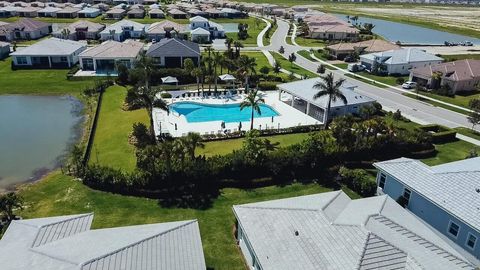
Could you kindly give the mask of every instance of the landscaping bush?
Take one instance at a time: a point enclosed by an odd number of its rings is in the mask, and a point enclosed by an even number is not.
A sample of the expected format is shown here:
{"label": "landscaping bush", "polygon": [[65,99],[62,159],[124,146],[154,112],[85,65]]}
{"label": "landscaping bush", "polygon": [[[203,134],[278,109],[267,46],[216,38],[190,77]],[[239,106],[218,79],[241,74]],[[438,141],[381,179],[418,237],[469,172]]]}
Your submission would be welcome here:
{"label": "landscaping bush", "polygon": [[342,166],[339,170],[338,174],[341,178],[341,182],[346,185],[351,189],[361,195],[367,197],[375,195],[377,186],[375,181],[371,179],[366,171],[362,169],[349,169]]}
{"label": "landscaping bush", "polygon": [[257,88],[260,90],[275,90],[278,83],[276,82],[266,81],[262,81],[257,84]]}
{"label": "landscaping bush", "polygon": [[161,92],[161,98],[165,98],[163,99],[167,98],[171,98],[173,96],[171,94],[167,92],[163,92],[162,94]]}
{"label": "landscaping bush", "polygon": [[445,143],[456,141],[456,131],[441,125],[433,124],[429,124],[431,125],[425,125],[418,128],[426,132],[430,132],[432,136],[432,142],[436,144],[440,144]]}
{"label": "landscaping bush", "polygon": [[405,81],[406,80],[402,77],[398,77],[396,80],[396,84],[399,85],[403,84]]}

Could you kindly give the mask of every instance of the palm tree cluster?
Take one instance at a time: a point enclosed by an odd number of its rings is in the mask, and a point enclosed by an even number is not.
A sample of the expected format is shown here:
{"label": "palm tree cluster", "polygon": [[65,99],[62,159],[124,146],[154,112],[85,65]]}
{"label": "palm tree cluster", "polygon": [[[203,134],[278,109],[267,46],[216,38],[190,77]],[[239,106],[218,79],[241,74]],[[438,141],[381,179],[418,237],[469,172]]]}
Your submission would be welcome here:
{"label": "palm tree cluster", "polygon": [[345,79],[338,79],[336,82],[332,73],[328,73],[327,75],[321,77],[320,76],[321,80],[314,84],[313,88],[319,91],[314,95],[314,99],[320,98],[327,95],[328,100],[325,115],[325,129],[328,129],[330,112],[331,108],[332,102],[336,102],[337,99],[339,99],[346,105],[348,101],[340,89],[342,85],[345,81]]}

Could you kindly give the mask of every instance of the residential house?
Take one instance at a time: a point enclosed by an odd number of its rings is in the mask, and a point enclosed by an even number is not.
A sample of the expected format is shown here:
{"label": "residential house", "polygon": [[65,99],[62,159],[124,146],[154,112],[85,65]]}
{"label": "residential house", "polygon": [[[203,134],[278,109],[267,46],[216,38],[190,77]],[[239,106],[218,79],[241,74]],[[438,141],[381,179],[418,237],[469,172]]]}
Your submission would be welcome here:
{"label": "residential house", "polygon": [[100,34],[102,40],[108,40],[123,41],[127,39],[133,38],[134,39],[138,39],[142,38],[145,34],[145,25],[133,21],[127,20],[122,20],[106,27]]}
{"label": "residential house", "polygon": [[145,14],[145,10],[140,8],[132,8],[134,9],[130,9],[127,13],[127,17],[132,19],[135,18],[144,18]]}
{"label": "residential house", "polygon": [[110,8],[110,6],[106,4],[100,3],[98,4],[96,4],[91,7],[94,8],[99,9],[103,12],[107,12]]}
{"label": "residential house", "polygon": [[220,18],[222,16],[222,12],[220,10],[213,8],[209,8],[204,11],[208,14],[209,19],[210,18]]}
{"label": "residential house", "polygon": [[99,270],[116,269],[177,269],[202,270],[206,268],[198,222],[193,220],[99,229],[92,229],[93,214],[80,214],[75,215],[19,220],[13,220],[0,241],[0,261],[2,261],[2,269],[69,270],[78,270],[95,269]]}
{"label": "residential house", "polygon": [[118,20],[123,19],[126,15],[127,11],[125,9],[117,8],[112,8],[105,13],[105,17],[108,19],[113,19]]}
{"label": "residential house", "polygon": [[6,18],[15,16],[19,15],[16,13],[22,8],[20,7],[10,6],[0,7],[0,18]]}
{"label": "residential house", "polygon": [[327,46],[326,49],[329,53],[337,59],[342,60],[347,56],[354,54],[354,53],[358,55],[391,50],[395,50],[400,49],[400,46],[380,39],[373,39],[359,42],[342,42],[335,44]]}
{"label": "residential house", "polygon": [[194,8],[187,11],[187,12],[190,17],[200,16],[204,16],[204,17],[208,16],[208,13],[204,11]]}
{"label": "residential house", "polygon": [[[318,82],[318,78],[311,78],[313,79],[301,80],[277,85],[279,92],[279,99],[285,103],[306,114],[318,120],[322,123],[325,123],[327,119],[326,114],[328,106],[328,96],[323,96],[319,98],[314,98],[314,95],[318,92],[313,89],[314,84]],[[341,86],[341,91],[347,100],[347,104],[344,104],[342,100],[338,99],[331,102],[331,108],[329,114],[328,120],[338,116],[353,114],[359,114],[362,107],[371,105],[375,100],[367,96],[361,95],[355,91],[356,86],[355,86],[345,84]]]}
{"label": "residential house", "polygon": [[411,69],[425,67],[435,64],[441,63],[443,59],[416,48],[407,48],[405,49],[400,49],[361,55],[360,58],[361,64],[365,66],[367,70],[373,73],[384,73],[390,75],[408,75]]}
{"label": "residential house", "polygon": [[195,29],[190,31],[190,35],[191,41],[196,42],[202,44],[211,42],[211,34],[208,30],[201,28],[197,28]]}
{"label": "residential house", "polygon": [[117,64],[124,64],[128,69],[132,68],[135,62],[144,48],[144,43],[132,40],[127,40],[123,42],[120,42],[112,40],[108,40],[99,45],[86,50],[79,56],[81,69],[84,71],[94,71],[98,74],[115,74],[117,71]]}
{"label": "residential house", "polygon": [[242,18],[248,15],[244,13],[239,10],[230,8],[223,8],[219,11],[222,13],[222,17],[229,18]]}
{"label": "residential house", "polygon": [[173,19],[186,19],[187,15],[188,14],[178,9],[170,9],[168,12]]}
{"label": "residential house", "polygon": [[377,182],[380,194],[386,194],[401,203],[412,213],[416,215],[425,222],[476,258],[478,266],[480,263],[480,158],[474,158],[433,166],[429,166],[420,161],[406,158],[401,158],[373,164],[378,169]]}
{"label": "residential house", "polygon": [[151,9],[150,8],[149,13],[150,18],[162,19],[165,18],[165,13],[160,9]]}
{"label": "residential house", "polygon": [[28,7],[21,7],[21,8],[17,10],[17,15],[21,17],[33,18],[38,16],[38,11],[42,8],[34,7],[26,6]]}
{"label": "residential house", "polygon": [[101,15],[102,13],[101,9],[89,7],[85,7],[80,11],[78,13],[78,17],[81,18],[95,18]]}
{"label": "residential house", "polygon": [[233,211],[237,222],[236,231],[237,243],[244,257],[249,269],[278,270],[300,269],[305,270],[332,269],[403,269],[407,270],[418,269],[453,270],[475,269],[474,265],[460,252],[414,215],[407,211],[386,195],[353,200],[341,190],[323,193],[233,206]]}
{"label": "residential house", "polygon": [[451,93],[475,91],[480,84],[480,60],[465,59],[456,61],[436,64],[425,67],[413,68],[410,72],[410,80],[416,82],[420,85],[432,88],[437,88],[444,85],[448,85]]}
{"label": "residential house", "polygon": [[82,10],[80,8],[70,7],[65,7],[65,8],[61,10],[56,12],[56,17],[59,18],[74,18],[78,17],[78,12]]}
{"label": "residential house", "polygon": [[49,38],[38,42],[21,50],[12,53],[11,55],[13,59],[13,65],[17,68],[69,68],[78,63],[78,55],[87,48],[86,44],[75,41],[55,38]]}
{"label": "residential house", "polygon": [[60,8],[55,7],[47,6],[39,10],[38,11],[38,17],[56,17],[56,14],[57,12],[63,10]]}
{"label": "residential house", "polygon": [[[105,29],[105,25],[84,20],[80,20],[66,26],[66,27],[52,34],[54,37],[63,38],[67,38],[73,40],[92,40],[100,38],[100,32]],[[68,37],[63,36],[68,32]]]}
{"label": "residential house", "polygon": [[172,68],[182,68],[185,59],[192,59],[196,67],[200,62],[201,52],[198,44],[190,41],[173,38],[165,38],[156,43],[152,44],[145,55],[152,58],[155,64],[161,67]]}
{"label": "residential house", "polygon": [[52,29],[51,24],[39,21],[34,20],[29,18],[23,18],[15,22],[0,27],[0,41],[28,40],[37,39],[41,38],[51,33]]}
{"label": "residential house", "polygon": [[181,37],[186,37],[187,31],[186,26],[167,20],[163,20],[163,21],[150,24],[146,31],[147,38],[150,40],[154,40],[158,41],[164,38]]}
{"label": "residential house", "polygon": [[307,25],[309,29],[308,35],[310,38],[328,40],[335,40],[356,41],[359,37],[360,31],[355,27],[349,23],[342,20],[330,14],[316,13],[317,14],[310,14],[305,16],[303,20]]}
{"label": "residential house", "polygon": [[[225,38],[225,31],[222,25],[219,24],[200,16],[196,16],[190,19],[190,25],[191,35],[192,41],[204,40],[208,32],[210,35],[206,41],[209,41],[213,39],[220,38]],[[203,29],[203,31],[198,29]]]}
{"label": "residential house", "polygon": [[6,42],[1,42],[0,40],[0,60],[5,58],[9,56],[10,52],[10,44]]}

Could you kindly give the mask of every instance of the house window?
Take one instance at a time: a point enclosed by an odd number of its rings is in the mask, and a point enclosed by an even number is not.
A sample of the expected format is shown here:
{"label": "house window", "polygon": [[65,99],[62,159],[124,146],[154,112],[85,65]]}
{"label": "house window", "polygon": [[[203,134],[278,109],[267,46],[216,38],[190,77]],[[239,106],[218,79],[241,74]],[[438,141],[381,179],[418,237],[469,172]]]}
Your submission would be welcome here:
{"label": "house window", "polygon": [[381,175],[380,173],[379,186],[379,187],[383,189],[385,186],[386,179],[386,175],[382,173]]}
{"label": "house window", "polygon": [[408,205],[409,203],[409,202],[411,195],[411,191],[409,189],[405,188],[403,194],[404,200],[405,198],[406,204],[404,205]]}
{"label": "house window", "polygon": [[448,229],[448,233],[455,237],[455,239],[458,235],[459,231],[460,228],[458,224],[457,224],[452,221],[450,221]]}
{"label": "house window", "polygon": [[16,60],[17,60],[17,64],[20,65],[27,65],[27,58],[25,57],[17,57]]}
{"label": "house window", "polygon": [[60,57],[60,61],[63,62],[67,62],[67,57]]}
{"label": "house window", "polygon": [[475,247],[476,242],[477,238],[477,237],[470,233],[468,235],[466,244],[469,248],[474,249]]}

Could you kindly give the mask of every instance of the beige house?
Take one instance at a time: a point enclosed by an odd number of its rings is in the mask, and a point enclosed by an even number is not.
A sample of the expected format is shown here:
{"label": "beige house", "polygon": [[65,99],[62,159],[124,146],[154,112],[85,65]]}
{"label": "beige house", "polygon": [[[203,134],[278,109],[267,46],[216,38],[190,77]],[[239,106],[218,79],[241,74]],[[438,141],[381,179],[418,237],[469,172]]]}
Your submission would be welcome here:
{"label": "beige house", "polygon": [[[98,39],[100,36],[100,32],[105,29],[105,25],[85,20],[80,20],[68,25],[64,28],[52,34],[54,37],[63,38],[67,38],[73,40],[89,40]],[[64,37],[66,33],[68,33],[68,37]]]}
{"label": "beige house", "polygon": [[400,46],[380,39],[372,39],[372,40],[350,43],[352,42],[342,42],[335,44],[327,46],[326,48],[332,56],[333,56],[337,59],[342,60],[347,56],[355,52],[359,54],[379,52],[384,51],[400,49]]}
{"label": "beige house", "polygon": [[326,14],[312,14],[304,17],[303,20],[308,26],[309,30],[308,36],[315,39],[332,40],[340,40],[353,41],[358,40],[359,35],[360,31],[352,25],[332,15]]}

